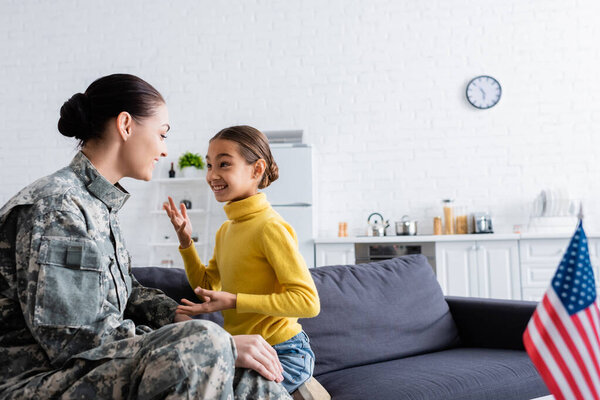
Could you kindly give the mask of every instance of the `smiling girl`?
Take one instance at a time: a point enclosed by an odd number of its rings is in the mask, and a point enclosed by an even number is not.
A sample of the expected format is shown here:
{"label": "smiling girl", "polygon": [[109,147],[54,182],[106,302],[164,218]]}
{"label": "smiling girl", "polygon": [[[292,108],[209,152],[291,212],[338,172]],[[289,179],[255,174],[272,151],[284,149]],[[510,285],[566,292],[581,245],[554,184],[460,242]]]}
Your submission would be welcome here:
{"label": "smiling girl", "polygon": [[314,366],[314,356],[307,337],[297,319],[318,316],[320,305],[317,290],[304,260],[299,252],[295,230],[270,206],[265,194],[258,191],[278,178],[278,167],[273,159],[266,136],[258,130],[248,126],[236,126],[221,130],[210,141],[206,158],[208,170],[206,179],[218,202],[226,202],[224,209],[228,219],[217,232],[213,257],[206,266],[202,264],[191,239],[192,228],[185,206],[181,203],[179,211],[171,197],[164,207],[177,233],[188,279],[203,304],[195,304],[184,299],[176,312],[188,315],[222,311],[224,318],[224,328],[232,334],[261,334],[276,351],[283,368],[284,385],[290,394],[311,377]]}

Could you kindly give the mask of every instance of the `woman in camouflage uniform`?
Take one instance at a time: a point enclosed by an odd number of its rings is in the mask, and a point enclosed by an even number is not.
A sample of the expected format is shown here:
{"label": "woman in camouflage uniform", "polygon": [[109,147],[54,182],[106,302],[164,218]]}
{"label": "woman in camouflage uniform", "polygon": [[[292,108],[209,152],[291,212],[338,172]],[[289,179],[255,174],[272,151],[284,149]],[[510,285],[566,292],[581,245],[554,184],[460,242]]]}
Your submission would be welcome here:
{"label": "woman in camouflage uniform", "polygon": [[158,398],[247,399],[290,398],[281,384],[281,367],[272,348],[259,336],[231,336],[214,323],[175,316],[176,303],[158,290],[142,287],[130,272],[130,259],[122,238],[117,213],[130,195],[117,183],[123,176],[150,181],[155,162],[167,155],[164,140],[169,129],[167,108],[161,94],[146,82],[132,75],[117,74],[98,79],[83,93],[76,94],[63,105],[58,127],[62,135],[79,138],[81,150],[68,166],[24,188],[0,210],[0,373],[0,399],[27,398],[151,399]]}

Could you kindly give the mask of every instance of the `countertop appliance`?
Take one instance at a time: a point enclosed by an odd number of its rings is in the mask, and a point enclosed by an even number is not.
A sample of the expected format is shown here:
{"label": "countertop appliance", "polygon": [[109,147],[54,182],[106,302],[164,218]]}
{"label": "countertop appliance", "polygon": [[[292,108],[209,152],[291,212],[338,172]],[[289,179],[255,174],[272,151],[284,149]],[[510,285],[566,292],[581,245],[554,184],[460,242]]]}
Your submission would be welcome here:
{"label": "countertop appliance", "polygon": [[474,213],[472,217],[473,223],[473,233],[477,234],[484,233],[493,233],[493,229],[492,220],[491,216],[487,213]]}
{"label": "countertop appliance", "polygon": [[[309,268],[314,267],[314,245],[313,240],[314,234],[313,230],[314,224],[313,195],[313,165],[312,146],[300,143],[287,143],[277,144],[271,143],[271,150],[275,161],[279,168],[279,178],[266,188],[262,189],[271,205],[294,229],[298,238],[299,249]],[[264,132],[270,138],[270,132]]]}

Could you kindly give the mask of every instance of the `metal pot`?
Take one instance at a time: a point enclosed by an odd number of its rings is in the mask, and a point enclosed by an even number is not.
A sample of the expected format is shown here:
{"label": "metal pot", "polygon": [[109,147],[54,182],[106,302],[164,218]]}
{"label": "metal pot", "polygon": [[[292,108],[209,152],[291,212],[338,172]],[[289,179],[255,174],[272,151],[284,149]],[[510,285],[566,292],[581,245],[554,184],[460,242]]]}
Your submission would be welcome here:
{"label": "metal pot", "polygon": [[409,215],[404,215],[400,221],[395,222],[396,235],[417,235],[417,220],[410,220]]}
{"label": "metal pot", "polygon": [[[367,236],[385,236],[385,230],[389,225],[389,221],[385,221],[382,215],[376,212],[373,213],[368,216],[368,224],[369,224],[367,232]],[[381,219],[378,221],[372,217],[377,217],[377,216]]]}

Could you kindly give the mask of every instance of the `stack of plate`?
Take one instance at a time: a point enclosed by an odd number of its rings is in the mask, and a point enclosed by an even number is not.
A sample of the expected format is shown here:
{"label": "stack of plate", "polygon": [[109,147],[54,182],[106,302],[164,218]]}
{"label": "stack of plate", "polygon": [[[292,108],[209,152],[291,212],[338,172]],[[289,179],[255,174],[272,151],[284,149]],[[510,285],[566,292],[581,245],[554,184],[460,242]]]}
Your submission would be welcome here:
{"label": "stack of plate", "polygon": [[563,189],[547,189],[541,191],[534,201],[531,217],[556,217],[573,216],[577,214],[577,208],[578,202],[570,198],[567,191]]}
{"label": "stack of plate", "polygon": [[569,232],[573,230],[577,220],[576,216],[579,210],[579,200],[571,199],[567,191],[563,189],[547,189],[541,191],[535,199],[533,203],[531,215],[528,227],[528,232],[533,232],[556,233]]}

